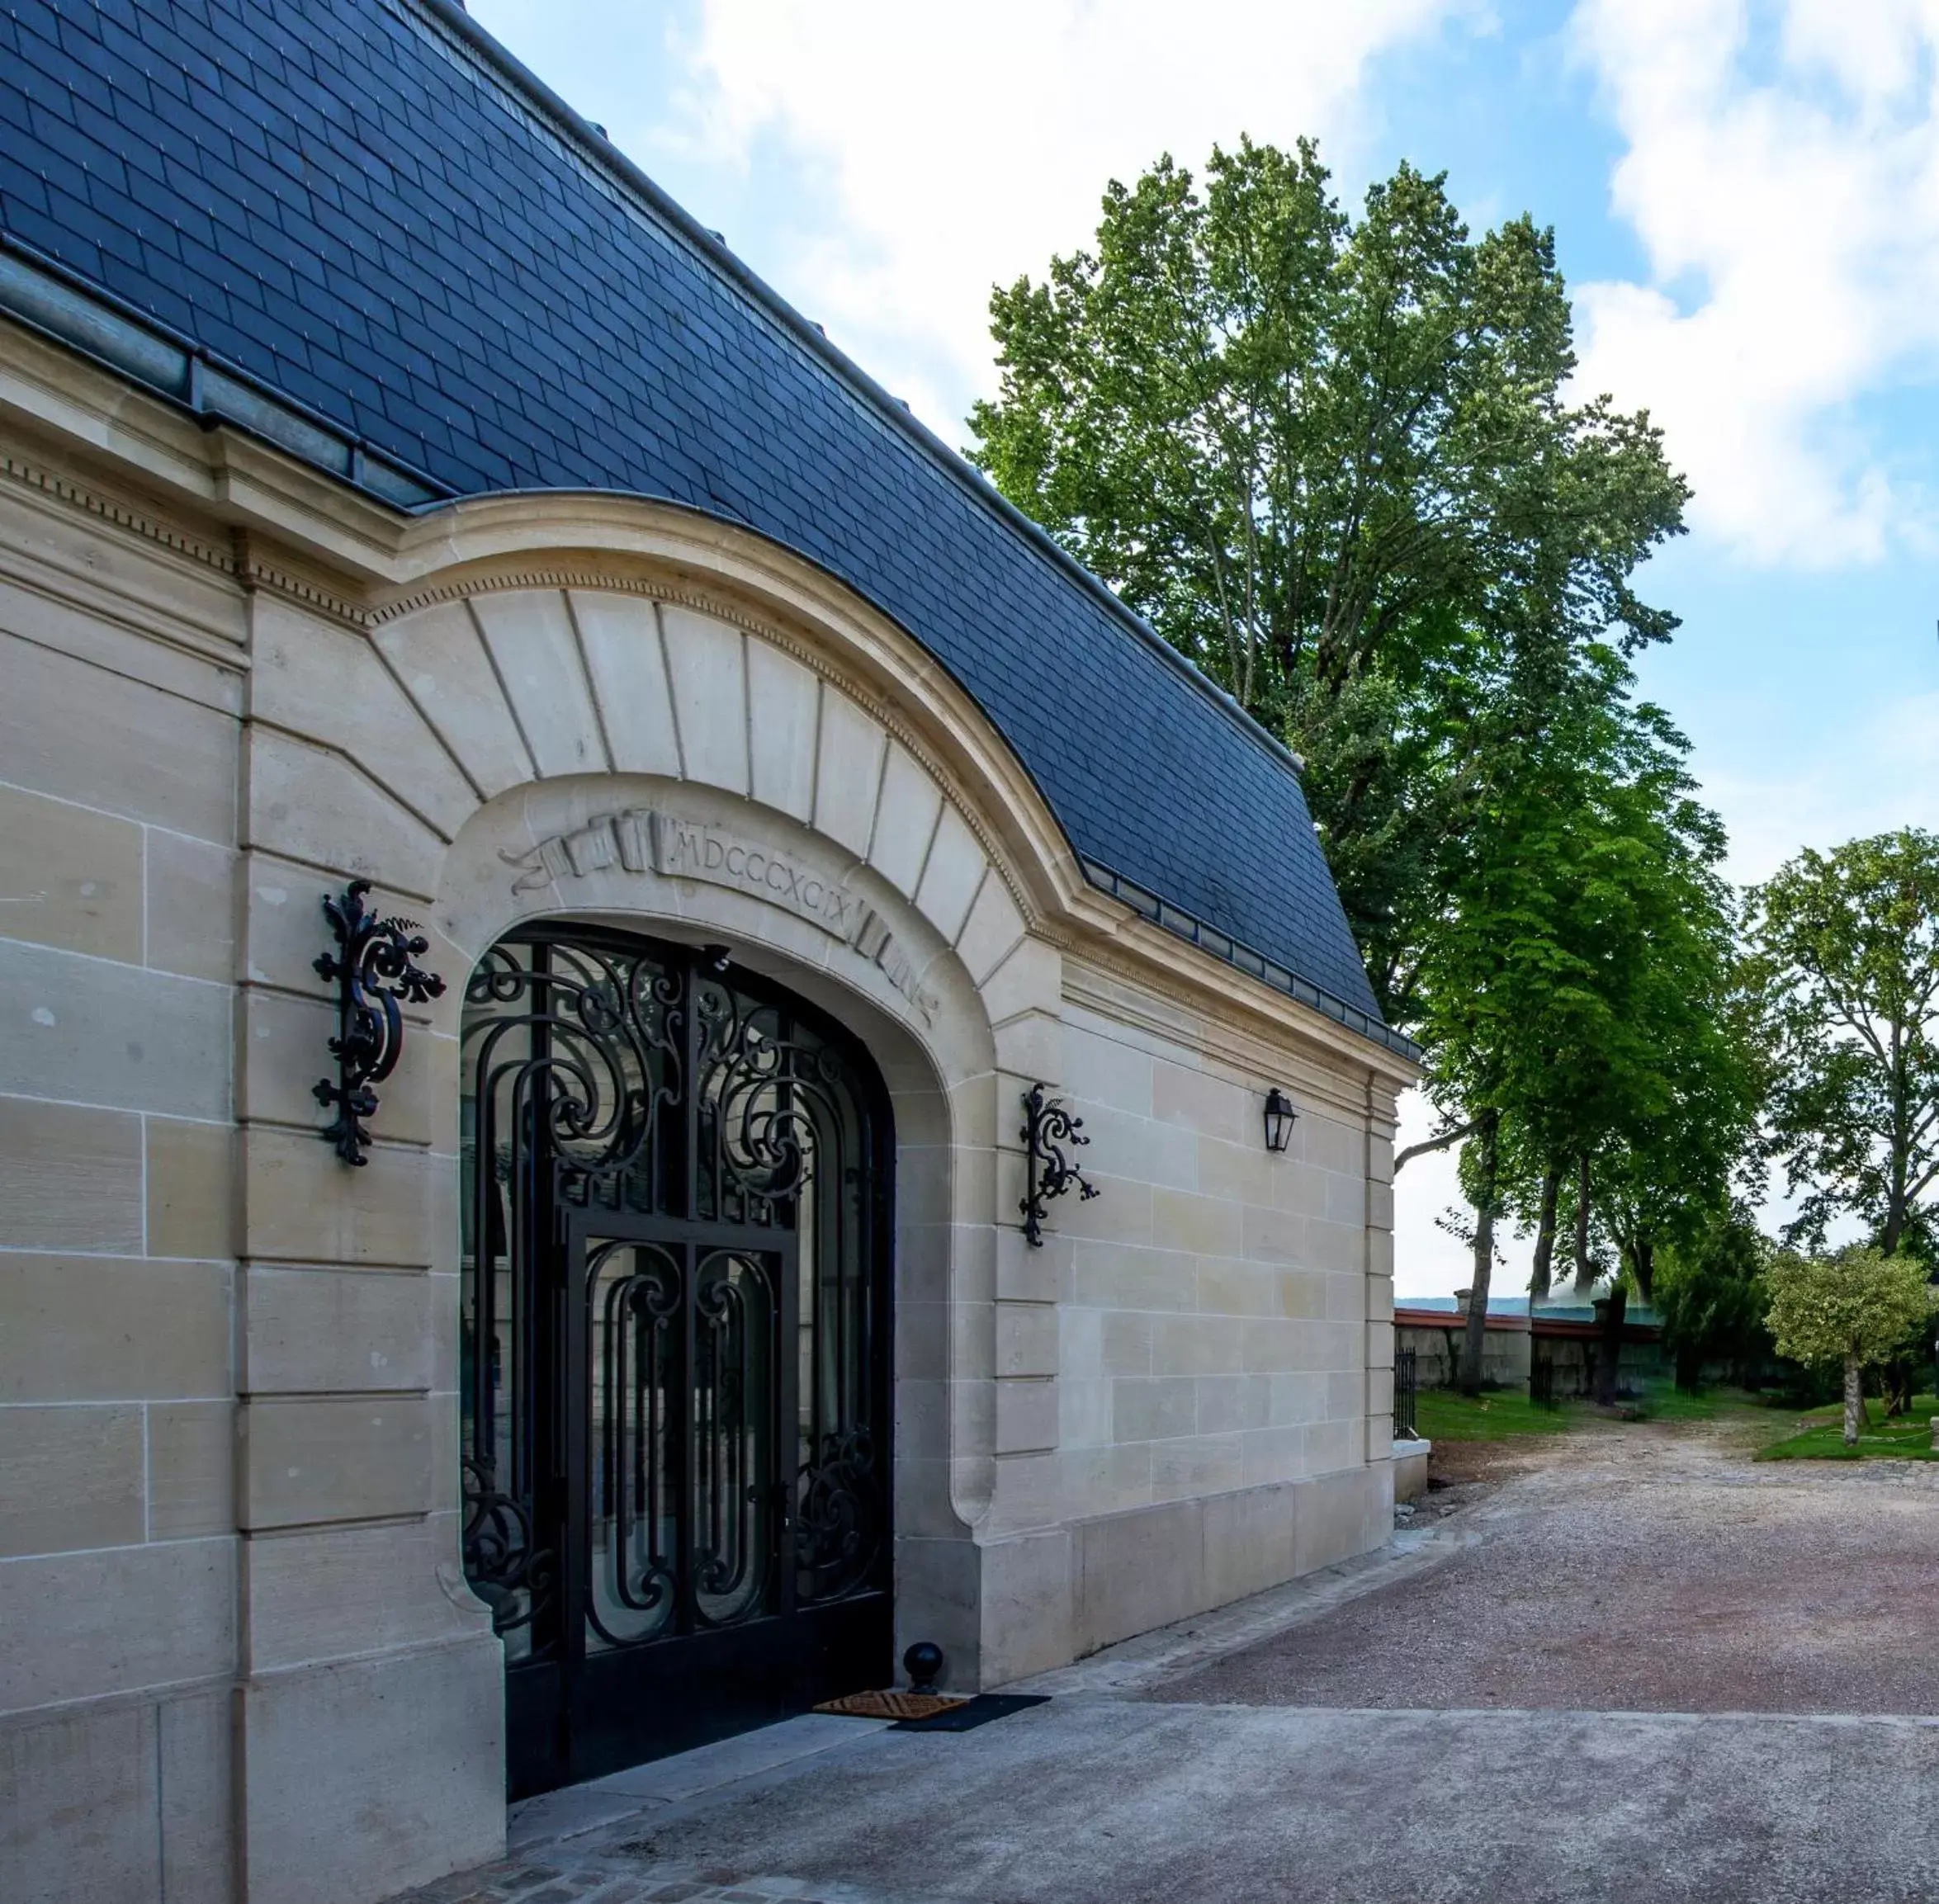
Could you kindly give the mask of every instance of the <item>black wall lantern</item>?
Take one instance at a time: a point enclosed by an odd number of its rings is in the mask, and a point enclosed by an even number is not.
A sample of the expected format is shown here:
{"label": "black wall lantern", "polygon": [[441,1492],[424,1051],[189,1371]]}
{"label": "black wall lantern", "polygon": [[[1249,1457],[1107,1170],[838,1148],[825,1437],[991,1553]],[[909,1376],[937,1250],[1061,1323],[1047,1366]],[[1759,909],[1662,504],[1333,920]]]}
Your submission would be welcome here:
{"label": "black wall lantern", "polygon": [[1283,1153],[1288,1149],[1297,1114],[1290,1099],[1279,1087],[1270,1088],[1265,1101],[1264,1120],[1266,1146],[1270,1152]]}
{"label": "black wall lantern", "polygon": [[402,1003],[421,1004],[442,993],[442,979],[414,963],[428,947],[411,920],[376,915],[365,906],[369,881],[352,881],[340,895],[324,897],[323,908],[340,952],[322,954],[314,962],[315,971],[338,986],[338,1032],[328,1046],[338,1062],[338,1079],[319,1080],[312,1093],[322,1105],[336,1108],[336,1118],[320,1133],[348,1165],[363,1165],[370,1136],[364,1122],[376,1112],[378,1101],[371,1086],[389,1077],[401,1055],[403,1039]]}

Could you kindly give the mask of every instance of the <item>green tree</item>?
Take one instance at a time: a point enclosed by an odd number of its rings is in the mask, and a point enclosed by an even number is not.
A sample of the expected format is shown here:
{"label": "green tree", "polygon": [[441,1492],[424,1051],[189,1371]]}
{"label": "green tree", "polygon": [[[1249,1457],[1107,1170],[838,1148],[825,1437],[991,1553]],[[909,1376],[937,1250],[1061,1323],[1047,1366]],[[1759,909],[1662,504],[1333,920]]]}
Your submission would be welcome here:
{"label": "green tree", "polygon": [[[1675,620],[1639,600],[1629,581],[1637,562],[1679,527],[1686,493],[1647,418],[1564,398],[1574,366],[1568,303],[1549,234],[1523,218],[1472,239],[1438,179],[1404,167],[1369,192],[1357,222],[1341,210],[1310,143],[1289,152],[1246,140],[1212,155],[1203,189],[1170,158],[1105,192],[1095,248],[1052,260],[1043,283],[1021,279],[991,300],[1001,387],[972,414],[972,457],[1000,487],[1305,758],[1307,795],[1384,1009],[1399,1023],[1416,1010],[1413,965],[1435,914],[1440,848],[1473,820],[1490,753],[1539,732],[1545,689],[1566,675],[1568,651],[1593,638],[1629,650],[1667,635]],[[1516,694],[1483,711],[1477,693],[1513,673]]]}
{"label": "green tree", "polygon": [[1842,1366],[1843,1372],[1843,1437],[1847,1446],[1856,1445],[1862,1418],[1862,1372],[1897,1354],[1909,1335],[1930,1323],[1932,1293],[1922,1266],[1908,1258],[1867,1247],[1849,1249],[1833,1257],[1804,1257],[1786,1251],[1765,1273],[1771,1301],[1766,1320],[1780,1354],[1811,1366]]}
{"label": "green tree", "polygon": [[1617,1243],[1627,1278],[1615,1283],[1598,1386],[1613,1391],[1628,1287],[1649,1294],[1658,1244],[1693,1228],[1727,1198],[1729,1179],[1754,1126],[1757,1082],[1733,1009],[1734,947],[1730,897],[1714,870],[1724,846],[1719,822],[1697,801],[1683,760],[1686,745],[1657,709],[1628,699],[1628,672],[1611,650],[1591,646],[1535,743],[1500,760],[1479,818],[1441,857],[1442,907],[1421,952],[1423,1030],[1431,1050],[1429,1089],[1450,1127],[1471,1132],[1462,1160],[1462,1186],[1475,1208],[1470,1354],[1463,1382],[1478,1380],[1479,1333],[1500,1215],[1536,1199],[1537,1250],[1552,1249],[1564,1166],[1583,1225],[1578,1253],[1588,1252],[1587,1184],[1600,1186],[1602,1233]]}
{"label": "green tree", "polygon": [[1664,1344],[1673,1359],[1677,1387],[1695,1390],[1705,1364],[1723,1363],[1741,1375],[1747,1374],[1771,1348],[1764,1319],[1769,1302],[1762,1276],[1771,1250],[1747,1209],[1738,1204],[1721,1213],[1691,1238],[1668,1245],[1658,1265],[1653,1297],[1661,1319]]}
{"label": "green tree", "polygon": [[1431,1147],[1465,1139],[1461,1177],[1474,1211],[1475,1292],[1464,1379],[1476,1382],[1497,1222],[1535,1184],[1550,1256],[1564,1181],[1577,1186],[1579,1260],[1591,1250],[1591,1179],[1634,1187],[1629,1203],[1602,1197],[1604,1224],[1633,1207],[1625,1247],[1647,1289],[1659,1221],[1643,1200],[1676,1177],[1677,1208],[1695,1207],[1700,1170],[1661,1132],[1697,1136],[1705,1163],[1726,1148],[1701,1129],[1703,1111],[1732,1105],[1719,1129],[1740,1130],[1726,1042],[1709,1034],[1730,936],[1714,822],[1691,796],[1680,741],[1658,711],[1631,704],[1625,658],[1676,626],[1632,588],[1636,565],[1680,527],[1686,493],[1648,418],[1567,396],[1574,364],[1568,302],[1549,234],[1524,217],[1473,238],[1435,178],[1405,166],[1369,192],[1357,219],[1341,210],[1309,143],[1289,153],[1246,141],[1212,154],[1202,188],[1170,158],[1105,194],[1095,243],[992,295],[1001,388],[972,414],[972,457],[995,482],[1304,758],[1307,798],[1384,1011],[1424,1037],[1443,1127]]}
{"label": "green tree", "polygon": [[1663,926],[1651,957],[1654,980],[1640,1009],[1653,1015],[1653,1062],[1632,1075],[1633,1095],[1601,1143],[1591,1154],[1577,1193],[1593,1196],[1601,1230],[1613,1243],[1621,1272],[1611,1282],[1596,1386],[1599,1401],[1614,1401],[1628,1296],[1655,1300],[1659,1256],[1667,1250],[1698,1249],[1737,1195],[1762,1188],[1754,1145],[1765,1075],[1749,1026],[1724,905],[1710,907],[1695,893],[1681,921]]}
{"label": "green tree", "polygon": [[1842,1214],[1859,1218],[1885,1254],[1911,1250],[1931,1263],[1937,1258],[1933,1191],[1939,1180],[1939,836],[1911,829],[1852,842],[1828,854],[1806,850],[1751,895],[1751,929],[1769,1013],[1776,1074],[1768,1122],[1772,1152],[1784,1158],[1790,1189],[1809,1188],[1786,1238],[1822,1250],[1830,1225]]}

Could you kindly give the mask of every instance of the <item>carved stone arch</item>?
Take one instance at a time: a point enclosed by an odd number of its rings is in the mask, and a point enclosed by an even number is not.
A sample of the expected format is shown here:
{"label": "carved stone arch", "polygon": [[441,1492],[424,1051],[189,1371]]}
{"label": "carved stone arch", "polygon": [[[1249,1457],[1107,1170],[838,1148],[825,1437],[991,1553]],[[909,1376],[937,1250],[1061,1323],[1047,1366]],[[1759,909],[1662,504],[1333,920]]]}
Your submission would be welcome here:
{"label": "carved stone arch", "polygon": [[1031,928],[1056,938],[1090,892],[1068,842],[1026,769],[973,697],[906,631],[812,564],[755,534],[668,504],[606,494],[552,494],[478,499],[450,506],[413,522],[387,566],[395,582],[372,597],[364,620],[381,647],[397,623],[466,601],[489,617],[492,596],[641,597],[656,604],[664,633],[690,615],[733,627],[843,696],[934,784],[984,850]]}
{"label": "carved stone arch", "polygon": [[[897,1348],[929,1470],[900,1505],[900,1590],[972,1682],[983,1665],[1028,1662],[1014,1607],[1041,1598],[1044,1634],[1068,1632],[1079,1593],[1065,1505],[1052,1317],[1086,1221],[1069,1212],[1039,1251],[1020,1236],[1022,1096],[1034,1082],[1078,1084],[1080,1043],[1066,993],[1119,1016],[1148,996],[1168,1037],[1189,1013],[1234,1013],[1235,1036],[1285,1037],[1283,1004],[1234,995],[1232,974],[1094,892],[1029,774],[978,706],[910,635],[809,565],[745,532],[627,498],[539,497],[456,506],[404,532],[390,581],[350,623],[263,588],[254,597],[246,820],[259,892],[300,893],[306,868],[372,878],[380,903],[423,919],[452,979],[508,926],[536,913],[588,917],[731,946],[849,1022],[925,1107],[904,1121],[929,1168],[920,1252],[925,1325]],[[285,938],[281,913],[250,905],[250,973],[287,992],[311,984],[312,933]],[[740,868],[662,865],[654,830],[663,820],[744,853]],[[816,917],[802,880],[849,895],[871,927]],[[388,1142],[409,1141],[401,1084],[381,1121]],[[456,1146],[441,1132],[425,1158],[434,1184]],[[746,877],[749,849],[778,878],[785,892]],[[1317,1019],[1301,1040],[1345,1038]]]}
{"label": "carved stone arch", "polygon": [[[1060,1075],[1062,958],[1053,924],[1078,879],[1074,861],[1034,788],[979,710],[904,634],[833,600],[756,602],[739,574],[703,572],[692,548],[679,565],[570,552],[542,568],[504,557],[461,563],[379,604],[357,632],[268,596],[258,598],[251,801],[278,854],[364,872],[424,919],[440,966],[456,981],[510,927],[538,915],[592,918],[735,948],[735,955],[830,1009],[868,1042],[896,1095],[899,1163],[896,1345],[898,1620],[908,1637],[939,1638],[972,1680],[983,1641],[977,1538],[996,1495],[998,1301],[1020,1187],[1016,1105],[1028,1083]],[[435,1049],[455,1046],[461,983],[432,1013]],[[455,1169],[455,1136],[445,1131],[431,1160]]]}
{"label": "carved stone arch", "polygon": [[934,763],[922,741],[860,683],[839,678],[827,660],[785,639],[657,593],[570,586],[490,588],[427,605],[375,627],[370,638],[390,673],[457,772],[481,801],[526,784],[594,774],[645,775],[748,801],[798,822],[881,877],[910,903],[952,948],[967,940],[965,956],[978,980],[1025,932],[1028,884],[992,850],[996,830]]}
{"label": "carved stone arch", "polygon": [[[512,928],[545,918],[608,921],[699,944],[727,943],[739,961],[773,977],[838,1018],[867,1046],[890,1087],[897,1131],[897,1395],[909,1445],[898,1457],[898,1521],[932,1542],[965,1537],[986,1511],[995,1482],[987,1406],[978,1389],[994,1377],[994,1290],[1000,1150],[1010,1133],[1000,1106],[998,1037],[972,968],[916,907],[872,868],[792,817],[722,790],[659,776],[572,776],[513,787],[477,808],[448,850],[428,925],[434,961],[452,975],[467,972]],[[774,902],[740,878],[683,878],[655,864],[654,834],[663,827],[784,869],[792,882],[844,894],[852,906],[837,919]],[[447,1043],[457,1038],[463,986],[453,984],[428,1012],[433,1032]],[[839,931],[858,909],[868,925]]]}

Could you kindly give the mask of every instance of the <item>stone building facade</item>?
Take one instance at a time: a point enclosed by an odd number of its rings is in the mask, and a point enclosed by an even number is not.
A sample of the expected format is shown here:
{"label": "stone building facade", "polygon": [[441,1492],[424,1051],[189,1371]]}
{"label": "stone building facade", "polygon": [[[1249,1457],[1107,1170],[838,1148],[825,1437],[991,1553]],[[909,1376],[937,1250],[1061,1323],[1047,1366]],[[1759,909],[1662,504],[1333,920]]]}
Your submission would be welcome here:
{"label": "stone building facade", "polygon": [[[161,7],[130,9],[145,69],[88,8],[27,6],[3,30],[47,163],[0,172],[0,1854],[9,1899],[372,1901],[494,1854],[515,1790],[762,1717],[842,1677],[884,1684],[908,1642],[939,1643],[951,1685],[992,1686],[1370,1548],[1391,1525],[1392,1123],[1412,1056],[1379,1021],[1317,857],[1303,821],[1293,765],[1038,541],[447,6],[339,0],[305,26],[353,70],[456,87],[603,207],[684,260],[695,324],[750,312],[877,464],[910,458],[985,553],[925,563],[925,598],[763,520],[615,468],[475,483],[222,333],[213,291],[163,320],[125,263],[59,188],[90,116],[116,123],[89,176],[139,173],[142,139],[195,138],[300,115],[286,23],[240,1],[210,16],[250,56],[211,82]],[[324,905],[357,882],[423,939],[394,1070],[376,1080],[360,1166],[323,1140],[343,1019]],[[1006,663],[943,636],[1003,617],[1011,583],[1038,591],[1048,722],[1005,709]],[[1026,1236],[1031,1093],[1081,1117],[1083,1178]],[[610,1738],[616,1661],[688,1658],[660,1687],[670,1730]],[[504,1121],[475,1051],[495,1011],[527,1044]],[[1174,819],[1103,856],[1099,843],[1154,777]],[[752,470],[754,432],[734,419],[665,446]],[[594,1103],[636,1122],[623,1168],[588,1163]],[[324,116],[334,152],[402,163],[363,119]],[[732,1195],[695,1161],[737,1105]],[[843,488],[784,443],[807,508],[839,509]],[[1168,775],[1161,756],[1180,733],[1222,754],[1201,777]],[[1298,1113],[1286,1149],[1267,1148],[1262,1107],[1277,1089]],[[539,1012],[533,972],[604,972]],[[285,261],[234,242],[231,267],[269,286]],[[1107,674],[1075,702],[1056,676],[1090,653]],[[1130,762],[1105,730],[1128,708],[1150,745]],[[716,1076],[702,1022],[740,1038]],[[130,106],[139,71],[168,134]]]}

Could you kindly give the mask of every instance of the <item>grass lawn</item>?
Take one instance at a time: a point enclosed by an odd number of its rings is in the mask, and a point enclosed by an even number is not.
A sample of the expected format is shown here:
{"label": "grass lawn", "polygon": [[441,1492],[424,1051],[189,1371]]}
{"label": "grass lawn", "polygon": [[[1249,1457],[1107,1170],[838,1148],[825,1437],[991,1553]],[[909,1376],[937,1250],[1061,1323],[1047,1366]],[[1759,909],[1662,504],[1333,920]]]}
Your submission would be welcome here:
{"label": "grass lawn", "polygon": [[[1585,1400],[1570,1399],[1549,1409],[1536,1406],[1521,1390],[1488,1391],[1473,1399],[1449,1388],[1421,1391],[1416,1397],[1416,1421],[1418,1432],[1431,1441],[1467,1442],[1497,1440],[1519,1435],[1563,1434],[1583,1423],[1610,1419]],[[1668,1421],[1709,1421],[1731,1415],[1762,1416],[1764,1412],[1749,1396],[1733,1389],[1707,1389],[1693,1394],[1678,1391],[1667,1378],[1649,1383],[1639,1395],[1626,1397],[1625,1406],[1635,1409],[1634,1420]]]}
{"label": "grass lawn", "polygon": [[1469,1398],[1450,1388],[1420,1391],[1416,1403],[1416,1432],[1431,1442],[1491,1441],[1517,1435],[1558,1434],[1567,1431],[1577,1409],[1571,1403],[1549,1409],[1537,1406],[1523,1391],[1505,1389]]}
{"label": "grass lawn", "polygon": [[1915,1396],[1906,1415],[1889,1421],[1883,1417],[1882,1405],[1868,1397],[1869,1427],[1862,1429],[1856,1447],[1847,1448],[1842,1439],[1842,1405],[1815,1410],[1799,1418],[1795,1432],[1758,1451],[1757,1460],[1886,1458],[1921,1460],[1939,1459],[1931,1447],[1930,1418],[1939,1412],[1939,1397],[1928,1394]]}
{"label": "grass lawn", "polygon": [[1731,1387],[1710,1387],[1691,1392],[1677,1389],[1671,1379],[1649,1383],[1637,1401],[1642,1420],[1667,1421],[1710,1421],[1724,1419],[1766,1419],[1769,1411],[1747,1391]]}
{"label": "grass lawn", "polygon": [[[1468,1398],[1451,1389],[1422,1390],[1416,1397],[1416,1422],[1418,1433],[1432,1442],[1489,1442],[1520,1436],[1560,1434],[1584,1424],[1610,1419],[1586,1401],[1570,1399],[1551,1409],[1537,1406],[1523,1391],[1504,1389]],[[1853,1449],[1842,1443],[1842,1405],[1833,1405],[1792,1418],[1790,1432],[1757,1452],[1759,1460],[1889,1458],[1939,1461],[1931,1445],[1930,1419],[1939,1413],[1939,1395],[1918,1395],[1905,1415],[1887,1421],[1876,1399],[1868,1399],[1870,1423]],[[1650,1382],[1640,1394],[1626,1399],[1637,1420],[1667,1422],[1768,1421],[1770,1410],[1753,1396],[1733,1388],[1710,1388],[1693,1394],[1678,1391],[1668,1379]]]}

